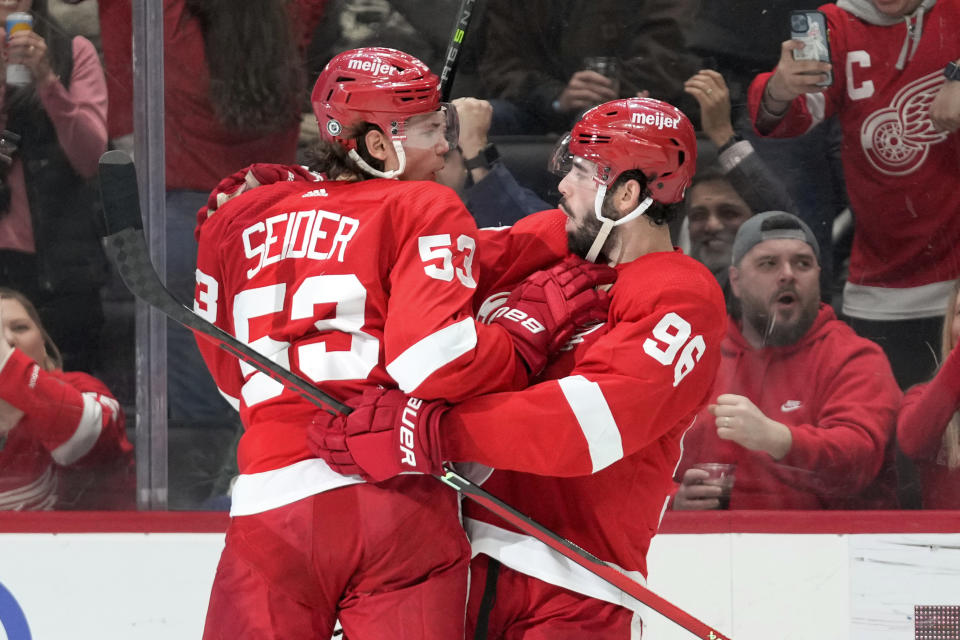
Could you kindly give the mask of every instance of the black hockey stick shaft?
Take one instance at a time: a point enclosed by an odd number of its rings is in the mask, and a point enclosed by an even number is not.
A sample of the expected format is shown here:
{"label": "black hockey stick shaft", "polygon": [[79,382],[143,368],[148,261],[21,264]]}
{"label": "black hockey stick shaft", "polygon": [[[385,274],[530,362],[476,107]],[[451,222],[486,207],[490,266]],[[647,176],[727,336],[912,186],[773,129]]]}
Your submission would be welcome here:
{"label": "black hockey stick shaft", "polygon": [[[167,290],[153,268],[142,226],[135,168],[128,155],[120,151],[109,151],[100,159],[100,183],[107,233],[103,241],[108,257],[117,269],[123,281],[133,294],[226,351],[285,385],[323,409],[348,414],[352,409],[335,400],[308,381],[288,370],[217,327],[182,304]],[[618,570],[508,505],[452,470],[446,469],[444,475],[435,477],[519,529],[529,534],[615,587],[658,612],[703,640],[728,640],[725,636],[662,598]]]}
{"label": "black hockey stick shaft", "polygon": [[476,0],[462,0],[457,14],[457,18],[445,56],[442,70],[440,76],[440,86],[441,100],[445,102],[449,100],[454,78],[461,58],[460,54],[464,39],[472,19]]}

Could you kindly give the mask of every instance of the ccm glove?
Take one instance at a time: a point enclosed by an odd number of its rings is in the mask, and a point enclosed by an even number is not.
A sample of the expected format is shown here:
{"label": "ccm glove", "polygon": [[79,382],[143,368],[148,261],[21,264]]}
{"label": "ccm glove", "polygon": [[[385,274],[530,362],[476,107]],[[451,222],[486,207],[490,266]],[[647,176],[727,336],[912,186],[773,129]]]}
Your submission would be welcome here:
{"label": "ccm glove", "polygon": [[591,263],[573,255],[549,269],[536,272],[520,283],[511,293],[504,304],[493,312],[490,322],[502,326],[510,333],[516,350],[526,364],[531,374],[536,375],[542,371],[550,355],[566,344],[577,327],[606,321],[610,295],[596,287],[613,283],[617,272],[609,266]]}
{"label": "ccm glove", "polygon": [[441,417],[451,407],[442,401],[427,401],[412,397],[394,389],[368,389],[362,395],[345,403],[355,409],[349,415],[331,416],[325,412],[319,413],[308,429],[308,446],[313,454],[322,459],[335,471],[343,475],[359,475],[368,481],[379,482],[396,476],[404,472],[415,472],[436,474],[441,472],[442,457],[440,452],[438,430]]}

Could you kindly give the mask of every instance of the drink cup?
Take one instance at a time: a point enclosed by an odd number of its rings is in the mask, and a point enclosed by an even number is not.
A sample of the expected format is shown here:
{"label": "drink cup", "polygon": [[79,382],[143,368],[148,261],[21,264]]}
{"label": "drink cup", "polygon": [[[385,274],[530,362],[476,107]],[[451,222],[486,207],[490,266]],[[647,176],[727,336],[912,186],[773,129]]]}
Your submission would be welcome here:
{"label": "drink cup", "polygon": [[[13,86],[24,86],[29,84],[32,80],[32,75],[30,69],[22,63],[16,62],[8,62],[6,69],[6,84]],[[31,14],[26,12],[15,12],[8,15],[5,26],[8,40],[13,33],[25,30],[32,30],[33,18]]]}
{"label": "drink cup", "polygon": [[710,475],[703,481],[704,484],[718,486],[722,489],[719,498],[720,505],[718,509],[727,510],[730,506],[730,498],[735,479],[736,464],[712,463],[702,463],[693,465],[696,468],[705,471]]}

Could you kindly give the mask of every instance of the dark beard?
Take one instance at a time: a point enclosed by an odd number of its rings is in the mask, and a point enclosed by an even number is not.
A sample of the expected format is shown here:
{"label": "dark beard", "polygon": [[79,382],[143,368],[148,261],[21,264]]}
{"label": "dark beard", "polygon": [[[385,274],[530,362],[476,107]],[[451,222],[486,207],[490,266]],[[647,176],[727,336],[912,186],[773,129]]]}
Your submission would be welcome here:
{"label": "dark beard", "polygon": [[[603,224],[591,209],[573,231],[567,233],[569,250],[582,258],[586,257]],[[607,205],[606,198],[602,206],[603,215],[614,220],[618,215]],[[598,263],[602,262],[600,256],[605,256],[602,247],[597,259]],[[565,207],[565,202],[561,200],[560,206]],[[611,236],[615,232],[611,229]]]}
{"label": "dark beard", "polygon": [[743,318],[743,322],[749,322],[757,333],[764,338],[764,346],[777,347],[787,346],[797,343],[813,325],[818,313],[818,304],[815,303],[802,308],[796,321],[788,326],[779,321],[771,326],[773,316],[768,308],[755,305],[751,302],[745,305],[741,300]]}

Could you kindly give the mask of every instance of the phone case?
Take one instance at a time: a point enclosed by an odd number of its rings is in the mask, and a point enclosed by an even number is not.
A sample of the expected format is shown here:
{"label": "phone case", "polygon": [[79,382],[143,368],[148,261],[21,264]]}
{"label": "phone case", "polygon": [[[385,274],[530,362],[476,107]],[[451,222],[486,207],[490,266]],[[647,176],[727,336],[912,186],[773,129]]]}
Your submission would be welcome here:
{"label": "phone case", "polygon": [[[790,12],[791,39],[801,40],[805,45],[804,49],[792,51],[795,60],[813,59],[827,62],[831,62],[828,33],[826,19],[822,12],[814,10],[799,10]],[[828,72],[826,80],[816,86],[829,87],[833,82],[832,72]]]}

